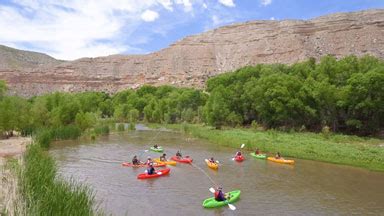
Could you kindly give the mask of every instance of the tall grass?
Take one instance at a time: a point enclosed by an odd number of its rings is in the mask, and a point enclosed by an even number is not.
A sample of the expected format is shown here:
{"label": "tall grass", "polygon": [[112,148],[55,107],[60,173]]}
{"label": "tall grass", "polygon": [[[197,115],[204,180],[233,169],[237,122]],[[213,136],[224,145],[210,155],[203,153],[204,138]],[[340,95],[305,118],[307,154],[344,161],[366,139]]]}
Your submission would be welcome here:
{"label": "tall grass", "polygon": [[100,126],[96,126],[94,129],[95,134],[98,135],[105,135],[109,134],[110,130],[109,126],[107,125],[98,125]]}
{"label": "tall grass", "polygon": [[168,125],[167,127],[180,130],[199,138],[206,139],[218,145],[238,148],[242,142],[246,144],[246,150],[252,151],[257,147],[263,151],[274,154],[278,151],[284,156],[305,159],[356,166],[378,171],[384,171],[384,148],[378,145],[384,141],[379,139],[367,138],[362,138],[355,136],[340,135],[332,134],[325,136],[321,134],[298,132],[292,132],[290,133],[271,130],[267,131],[257,131],[249,129],[232,129],[216,130],[212,128],[198,125],[184,124],[182,125]]}
{"label": "tall grass", "polygon": [[24,158],[24,165],[19,175],[18,175],[21,193],[26,203],[26,212],[30,215],[93,215],[98,214],[96,209],[94,209],[94,194],[89,188],[81,184],[76,183],[72,180],[68,182],[63,180],[57,176],[57,167],[52,157],[37,144],[30,144],[27,148]]}
{"label": "tall grass", "polygon": [[41,129],[37,131],[35,139],[42,147],[47,148],[48,148],[51,142],[55,140],[75,139],[81,136],[81,129],[78,127],[74,125],[66,125],[68,126],[63,126],[55,128],[48,128]]}

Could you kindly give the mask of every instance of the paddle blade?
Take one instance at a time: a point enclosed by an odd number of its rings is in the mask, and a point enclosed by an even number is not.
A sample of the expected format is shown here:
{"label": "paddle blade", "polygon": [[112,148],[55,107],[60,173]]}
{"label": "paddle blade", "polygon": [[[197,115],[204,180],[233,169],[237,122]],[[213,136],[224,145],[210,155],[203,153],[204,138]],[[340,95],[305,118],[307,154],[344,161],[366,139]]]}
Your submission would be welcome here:
{"label": "paddle blade", "polygon": [[234,210],[232,211],[236,210],[236,207],[233,205],[228,203],[228,207],[232,210]]}
{"label": "paddle blade", "polygon": [[232,158],[233,162],[235,159],[236,158]]}
{"label": "paddle blade", "polygon": [[211,187],[210,189],[209,187],[209,191],[213,193],[215,193],[215,189]]}
{"label": "paddle blade", "polygon": [[216,160],[216,163],[219,164],[219,162],[220,161]]}
{"label": "paddle blade", "polygon": [[243,144],[245,143],[241,144],[241,149],[244,148],[245,144]]}

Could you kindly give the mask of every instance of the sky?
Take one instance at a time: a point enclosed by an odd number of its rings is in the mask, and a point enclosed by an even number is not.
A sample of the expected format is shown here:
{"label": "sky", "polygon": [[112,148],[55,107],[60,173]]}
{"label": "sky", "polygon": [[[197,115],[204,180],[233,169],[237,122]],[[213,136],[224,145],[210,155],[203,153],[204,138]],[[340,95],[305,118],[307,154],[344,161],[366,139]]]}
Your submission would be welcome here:
{"label": "sky", "polygon": [[160,50],[189,35],[196,34],[225,25],[247,21],[258,20],[309,19],[332,13],[356,11],[375,8],[384,9],[384,0],[135,0],[18,0],[0,0],[0,44],[20,49],[45,53],[57,59],[70,60],[86,57],[93,57],[117,54],[144,54]]}

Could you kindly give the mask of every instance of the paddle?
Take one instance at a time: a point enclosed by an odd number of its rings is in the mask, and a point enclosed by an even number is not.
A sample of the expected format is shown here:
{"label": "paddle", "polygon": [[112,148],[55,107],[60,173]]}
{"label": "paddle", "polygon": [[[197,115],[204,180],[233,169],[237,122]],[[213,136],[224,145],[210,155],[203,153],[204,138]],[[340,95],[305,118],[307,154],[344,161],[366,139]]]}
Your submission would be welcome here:
{"label": "paddle", "polygon": [[[244,142],[242,145],[241,143],[240,149],[243,149],[245,145]],[[235,157],[233,157],[232,159],[234,162],[235,158]]]}
{"label": "paddle", "polygon": [[[234,211],[235,209],[236,211],[236,207],[233,205],[229,203],[227,203],[228,207],[232,210]],[[211,187],[210,189],[209,187],[209,190],[210,192],[215,193],[215,189]]]}

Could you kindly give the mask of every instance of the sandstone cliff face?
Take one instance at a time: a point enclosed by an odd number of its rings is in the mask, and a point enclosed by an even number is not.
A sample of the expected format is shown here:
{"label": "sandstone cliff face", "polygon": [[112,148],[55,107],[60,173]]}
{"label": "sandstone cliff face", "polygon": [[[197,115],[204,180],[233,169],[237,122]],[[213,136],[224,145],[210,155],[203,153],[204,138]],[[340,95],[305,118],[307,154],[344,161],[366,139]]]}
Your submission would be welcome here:
{"label": "sandstone cliff face", "polygon": [[369,54],[380,58],[384,58],[384,10],[370,10],[358,12],[333,14],[306,21],[298,20],[270,21],[256,21],[226,26],[197,35],[187,37],[171,45],[167,48],[147,55],[117,55],[94,58],[84,58],[73,61],[58,61],[42,54],[34,58],[33,63],[25,63],[19,59],[12,66],[4,56],[0,54],[0,78],[7,81],[11,94],[26,96],[36,95],[54,91],[63,91],[74,92],[92,90],[98,91],[115,92],[127,88],[136,88],[144,84],[160,85],[167,84],[178,86],[203,87],[206,79],[212,76],[248,65],[254,65],[260,63],[294,63],[312,57],[319,59],[322,55],[330,54],[340,57],[352,54],[359,56]]}

